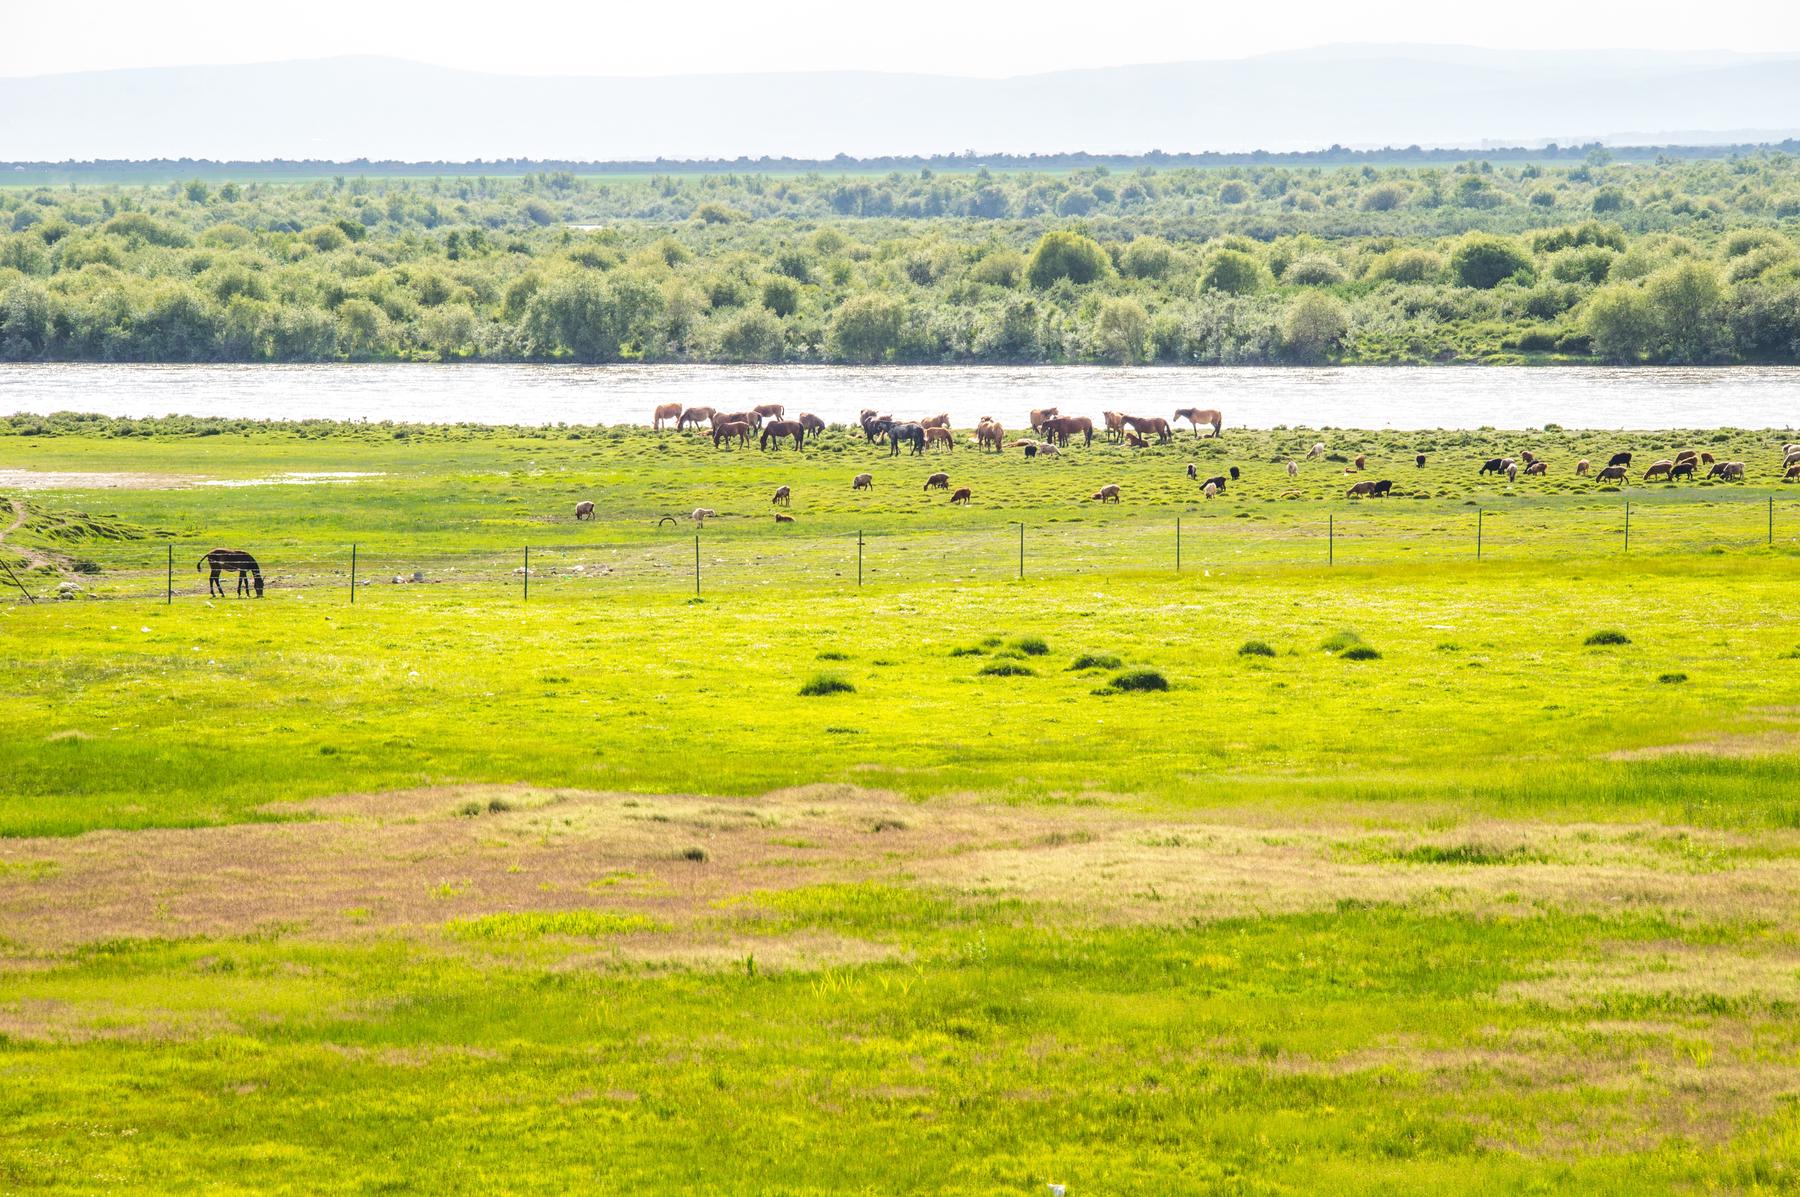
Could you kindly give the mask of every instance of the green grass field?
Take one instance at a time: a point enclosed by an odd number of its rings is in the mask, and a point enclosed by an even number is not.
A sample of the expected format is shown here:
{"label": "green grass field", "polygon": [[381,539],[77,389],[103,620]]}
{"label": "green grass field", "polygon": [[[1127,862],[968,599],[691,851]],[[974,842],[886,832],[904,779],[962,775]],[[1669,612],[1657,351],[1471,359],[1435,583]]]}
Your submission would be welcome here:
{"label": "green grass field", "polygon": [[[71,580],[82,597],[0,610],[0,1191],[840,1192],[1067,1193],[1773,1193],[1800,1188],[1800,507],[1774,481],[1784,434],[1229,432],[1223,444],[899,461],[835,433],[802,454],[731,453],[633,430],[194,428],[107,425],[0,439],[0,491],[18,518],[0,553],[40,596]],[[1620,446],[1650,459],[1689,446],[1748,463],[1747,485],[1597,488],[1570,468]],[[218,543],[255,550],[270,576],[265,600],[207,599],[192,559]],[[1397,484],[1389,501],[1346,500],[1342,462],[1281,466],[1317,440]],[[1479,460],[1531,447],[1553,463],[1547,479],[1476,480]],[[1187,461],[1243,477],[1210,502],[1184,476]],[[656,521],[709,505],[696,600],[693,527]],[[975,492],[967,510],[921,484],[939,468]],[[794,525],[774,525],[768,493],[792,485]],[[370,572],[350,605],[348,545]],[[1117,510],[1086,499],[1106,481],[1124,489]],[[530,601],[513,553],[534,544]],[[181,591],[161,601],[170,544]]]}

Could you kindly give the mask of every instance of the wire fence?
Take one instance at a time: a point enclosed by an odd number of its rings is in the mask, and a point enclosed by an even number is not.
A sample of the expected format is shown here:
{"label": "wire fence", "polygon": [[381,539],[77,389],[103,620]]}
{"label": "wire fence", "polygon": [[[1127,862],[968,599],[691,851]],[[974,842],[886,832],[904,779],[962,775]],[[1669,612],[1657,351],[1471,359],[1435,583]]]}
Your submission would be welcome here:
{"label": "wire fence", "polygon": [[[1367,501],[1331,512],[1283,513],[1218,508],[1169,513],[1084,513],[1026,522],[983,520],[947,530],[809,530],[742,519],[666,530],[653,538],[593,524],[594,540],[578,543],[533,543],[474,549],[400,543],[254,547],[264,595],[305,594],[346,603],[389,601],[396,595],[452,592],[538,602],[599,598],[617,593],[705,594],[795,589],[957,585],[1027,577],[1140,575],[1237,569],[1382,566],[1411,562],[1550,561],[1606,554],[1635,557],[1773,550],[1800,552],[1800,501],[1746,496],[1743,500],[1599,503],[1545,507],[1415,509],[1400,501]],[[90,545],[47,553],[54,565],[28,568],[17,545],[0,546],[0,590],[14,603],[83,599],[182,601],[256,593],[256,578],[232,568],[221,572],[216,590],[200,557],[213,545],[159,541]]]}

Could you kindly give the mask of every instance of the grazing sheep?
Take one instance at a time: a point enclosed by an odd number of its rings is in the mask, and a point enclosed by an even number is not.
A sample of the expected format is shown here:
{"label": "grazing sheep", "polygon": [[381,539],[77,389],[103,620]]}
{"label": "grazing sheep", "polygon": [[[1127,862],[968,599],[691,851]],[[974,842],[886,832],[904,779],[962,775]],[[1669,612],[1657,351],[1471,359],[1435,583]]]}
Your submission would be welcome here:
{"label": "grazing sheep", "polygon": [[1376,485],[1373,480],[1354,483],[1345,494],[1347,498],[1363,497],[1372,494]]}
{"label": "grazing sheep", "polygon": [[708,508],[698,508],[693,511],[692,516],[693,522],[698,526],[703,526],[706,519],[711,518],[716,516],[716,512],[712,509]]}
{"label": "grazing sheep", "polygon": [[1386,497],[1390,494],[1393,484],[1391,480],[1384,479],[1375,482],[1369,494],[1373,497]]}
{"label": "grazing sheep", "polygon": [[1590,464],[1589,460],[1584,458],[1577,461],[1575,472],[1577,476],[1586,476],[1590,469]]}
{"label": "grazing sheep", "polygon": [[1289,460],[1286,465],[1286,472],[1290,478],[1296,477],[1299,472],[1299,468],[1297,462]]}
{"label": "grazing sheep", "polygon": [[1218,493],[1224,493],[1226,489],[1226,476],[1220,475],[1207,479],[1204,485],[1215,487]]}
{"label": "grazing sheep", "polygon": [[1710,479],[1715,477],[1725,480],[1743,480],[1743,462],[1716,462],[1706,477]]}
{"label": "grazing sheep", "polygon": [[1186,474],[1189,480],[1197,480],[1197,465],[1194,463],[1188,463],[1186,467]]}
{"label": "grazing sheep", "polygon": [[1355,470],[1359,472],[1365,469],[1366,463],[1366,458],[1364,454],[1359,453],[1354,457],[1353,462]]}
{"label": "grazing sheep", "polygon": [[1645,469],[1642,477],[1645,482],[1659,476],[1668,477],[1675,463],[1668,459],[1663,459],[1654,463]]}
{"label": "grazing sheep", "polygon": [[1203,493],[1208,500],[1213,499],[1218,492],[1216,485],[1209,481],[1203,487]]}
{"label": "grazing sheep", "polygon": [[1676,464],[1692,459],[1697,460],[1699,455],[1693,450],[1689,449],[1678,452],[1674,460]]}
{"label": "grazing sheep", "polygon": [[1524,472],[1527,476],[1534,475],[1545,475],[1547,472],[1547,462],[1541,459],[1539,459],[1528,464]]}
{"label": "grazing sheep", "polygon": [[1670,481],[1674,481],[1677,477],[1685,476],[1692,479],[1697,468],[1697,459],[1690,458],[1676,463],[1669,473]]}
{"label": "grazing sheep", "polygon": [[1715,464],[1716,460],[1715,456],[1710,451],[1702,451],[1700,457],[1702,464]]}
{"label": "grazing sheep", "polygon": [[1484,462],[1478,472],[1478,476],[1484,476],[1491,473],[1496,474],[1503,474],[1514,464],[1510,458],[1498,457]]}
{"label": "grazing sheep", "polygon": [[1521,452],[1520,457],[1528,467],[1537,460],[1534,454],[1529,449]]}
{"label": "grazing sheep", "polygon": [[1090,497],[1093,501],[1118,503],[1120,499],[1120,487],[1116,484],[1108,484],[1097,491]]}
{"label": "grazing sheep", "polygon": [[595,504],[591,501],[582,501],[575,506],[575,518],[578,520],[595,518]]}
{"label": "grazing sheep", "polygon": [[1788,482],[1800,480],[1800,462],[1797,462],[1787,468],[1783,475],[1783,481]]}
{"label": "grazing sheep", "polygon": [[967,487],[963,487],[956,490],[952,495],[950,501],[953,504],[967,505],[971,499],[971,489]]}
{"label": "grazing sheep", "polygon": [[1596,482],[1605,482],[1612,481],[1623,482],[1628,479],[1627,467],[1623,465],[1609,465],[1599,471],[1595,476]]}
{"label": "grazing sheep", "polygon": [[1313,445],[1306,455],[1307,459],[1311,459],[1323,456],[1326,451],[1326,447],[1321,441]]}
{"label": "grazing sheep", "polygon": [[1619,466],[1629,467],[1632,460],[1632,455],[1631,451],[1622,451],[1613,454],[1608,462],[1608,468]]}
{"label": "grazing sheep", "polygon": [[1420,453],[1415,456],[1415,464],[1416,468],[1422,468],[1426,465],[1427,459],[1425,454]]}
{"label": "grazing sheep", "polygon": [[949,479],[947,473],[938,472],[929,476],[924,485],[924,490],[928,491],[933,488],[942,489],[949,489]]}
{"label": "grazing sheep", "polygon": [[1232,481],[1237,481],[1240,479],[1240,468],[1234,465],[1228,468],[1228,473]]}
{"label": "grazing sheep", "polygon": [[872,474],[868,473],[862,473],[855,476],[853,480],[853,491],[864,490],[872,490],[873,482]]}
{"label": "grazing sheep", "polygon": [[1790,450],[1785,454],[1782,467],[1784,470],[1799,462],[1800,464],[1800,450]]}
{"label": "grazing sheep", "polygon": [[1509,483],[1515,481],[1518,473],[1517,463],[1509,462],[1506,469],[1506,473]]}
{"label": "grazing sheep", "polygon": [[790,487],[786,485],[782,485],[777,488],[773,496],[772,503],[791,507],[791,496]]}

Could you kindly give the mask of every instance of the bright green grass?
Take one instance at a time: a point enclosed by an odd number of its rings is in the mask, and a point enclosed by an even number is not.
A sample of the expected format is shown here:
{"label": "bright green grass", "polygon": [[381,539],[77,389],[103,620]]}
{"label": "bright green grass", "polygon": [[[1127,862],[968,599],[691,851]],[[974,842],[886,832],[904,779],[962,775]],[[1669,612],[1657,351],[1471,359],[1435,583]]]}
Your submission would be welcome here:
{"label": "bright green grass", "polygon": [[[356,938],[300,926],[249,936],[34,946],[31,925],[0,926],[0,1190],[913,1193],[1239,1193],[1781,1192],[1800,1184],[1800,1048],[1790,987],[1733,984],[1734,965],[1791,978],[1795,938],[1758,889],[1640,904],[1565,904],[1531,879],[1550,857],[1504,836],[1407,845],[1392,835],[1456,819],[1637,827],[1677,882],[1791,858],[1800,812],[1799,704],[1800,557],[1762,544],[1758,512],[1733,489],[1684,489],[1634,520],[1633,557],[1596,536],[1621,500],[1559,481],[1542,496],[1475,489],[1461,457],[1422,472],[1432,497],[1353,507],[1318,467],[1294,501],[1271,464],[1229,498],[1201,507],[1179,475],[1192,446],[1136,456],[1112,448],[1057,463],[951,461],[992,507],[953,512],[907,481],[940,463],[889,463],[860,447],[764,459],[631,434],[595,443],[470,434],[433,443],[262,433],[246,437],[0,440],[7,466],[256,476],[291,469],[389,470],[384,479],[326,486],[34,494],[26,543],[69,554],[162,550],[157,540],[67,539],[76,510],[109,528],[255,547],[277,571],[356,539],[395,573],[412,545],[434,552],[433,585],[366,588],[276,585],[266,601],[80,601],[0,608],[0,836],[41,836],[0,871],[8,894],[58,881],[60,836],[304,817],[269,802],[464,781],[736,796],[825,781],[888,790],[913,804],[879,836],[925,834],[966,795],[1069,815],[1099,805],[1165,816],[1254,811],[1272,836],[1353,803],[1365,828],[1342,849],[1352,869],[1444,878],[1438,896],[1220,919],[1173,901],[1130,923],[1069,905],[925,883],[879,864],[861,881],[764,875],[708,908],[709,926],[755,941],[737,966],[636,964],[609,951],[667,931],[657,907],[516,911],[462,892],[426,925]],[[526,604],[510,572],[443,585],[444,568],[528,537],[671,552],[670,572],[622,586],[545,573]],[[1331,568],[1313,556],[1186,554],[1178,577],[1163,532],[1178,511],[1204,529],[1382,519],[1417,535],[1358,543]],[[707,503],[727,516],[707,529],[707,592],[693,603],[680,572],[692,532],[659,549],[652,516]],[[890,953],[879,963],[770,969],[761,944],[844,936]],[[1512,869],[1516,888],[1483,914],[1452,901],[1459,885]],[[801,536],[778,541],[762,506],[778,480],[795,485]],[[1475,501],[1499,508],[1484,559],[1453,540]],[[1099,515],[1080,499],[1111,477],[1144,507]],[[1168,693],[1108,693],[1108,679],[1137,668],[1162,673]],[[852,535],[862,524],[883,572],[856,589]],[[823,658],[855,691],[800,698]],[[1013,581],[1014,517],[1034,522],[1026,580]],[[610,519],[578,528],[564,514],[578,496],[600,500]],[[1243,462],[1277,456],[1279,434],[1245,434]],[[1586,969],[1602,980],[1552,999],[1540,987]],[[506,817],[504,802],[471,800],[465,828]],[[854,498],[847,477],[874,461],[882,490]],[[1633,952],[1648,962],[1627,984],[1603,970]],[[1381,657],[1343,660],[1359,640]],[[1587,646],[1609,628],[1630,643]]]}

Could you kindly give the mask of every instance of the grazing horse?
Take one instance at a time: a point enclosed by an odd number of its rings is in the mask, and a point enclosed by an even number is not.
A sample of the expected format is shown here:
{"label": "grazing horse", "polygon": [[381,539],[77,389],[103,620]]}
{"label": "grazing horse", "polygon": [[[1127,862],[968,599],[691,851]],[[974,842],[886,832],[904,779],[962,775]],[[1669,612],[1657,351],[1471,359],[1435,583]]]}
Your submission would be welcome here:
{"label": "grazing horse", "polygon": [[762,423],[762,417],[753,412],[745,411],[732,413],[715,412],[711,418],[711,422],[714,427],[724,423],[745,423],[759,428]]}
{"label": "grazing horse", "polygon": [[921,427],[928,429],[941,428],[948,430],[950,426],[950,417],[948,413],[940,413],[940,414],[922,419],[918,421]]}
{"label": "grazing horse", "polygon": [[952,495],[950,501],[953,504],[967,505],[971,499],[971,490],[967,487],[963,487],[956,490]]}
{"label": "grazing horse", "polygon": [[767,419],[781,419],[785,413],[784,405],[777,403],[756,405],[751,409],[753,413]]}
{"label": "grazing horse", "polygon": [[983,450],[991,445],[995,452],[1002,452],[1004,448],[1005,429],[997,422],[984,418],[984,422],[977,429],[978,446]]}
{"label": "grazing horse", "polygon": [[1109,484],[1102,487],[1091,496],[1092,501],[1120,503],[1120,488],[1118,484]]}
{"label": "grazing horse", "polygon": [[742,421],[715,422],[712,435],[715,448],[719,448],[722,443],[735,437],[741,445],[748,446],[752,433],[751,424]]}
{"label": "grazing horse", "polygon": [[1059,410],[1056,406],[1043,409],[1033,409],[1030,414],[1030,425],[1033,431],[1042,435],[1044,423],[1059,416]]}
{"label": "grazing horse", "polygon": [[670,420],[679,420],[684,408],[680,403],[660,404],[653,409],[653,428],[657,431],[662,431],[666,422]]}
{"label": "grazing horse", "polygon": [[1212,426],[1214,438],[1222,435],[1222,413],[1216,410],[1208,409],[1188,408],[1176,410],[1173,415],[1175,422],[1186,418],[1192,426],[1195,438],[1199,436],[1198,428],[1203,424]]}
{"label": "grazing horse", "polygon": [[1091,446],[1093,435],[1093,423],[1088,417],[1052,417],[1043,424],[1041,433],[1049,442],[1066,447],[1074,434],[1081,434],[1084,438],[1084,444]]}
{"label": "grazing horse", "polygon": [[886,430],[890,446],[890,456],[898,456],[903,442],[911,445],[913,455],[923,455],[926,437],[924,428],[915,423],[889,425]]}
{"label": "grazing horse", "polygon": [[1123,439],[1125,417],[1122,413],[1114,411],[1103,411],[1103,420],[1107,439],[1117,442]]}
{"label": "grazing horse", "polygon": [[789,485],[781,485],[776,490],[771,500],[772,504],[777,504],[791,507],[791,493]]}
{"label": "grazing horse", "polygon": [[1159,417],[1138,417],[1127,415],[1122,417],[1124,425],[1142,436],[1146,434],[1155,435],[1160,443],[1167,443],[1171,438],[1169,422]]}
{"label": "grazing horse", "polygon": [[709,423],[715,414],[715,409],[705,406],[697,406],[684,409],[680,414],[676,424],[677,431],[683,431],[690,425],[698,426],[703,423]]}
{"label": "grazing horse", "polygon": [[949,478],[947,473],[939,472],[929,476],[924,485],[923,490],[928,491],[932,489],[949,489]]}
{"label": "grazing horse", "polygon": [[210,568],[209,587],[209,597],[215,593],[220,597],[225,597],[225,592],[219,577],[224,572],[237,572],[238,577],[236,593],[240,596],[248,595],[251,588],[250,578],[254,577],[254,593],[259,599],[264,593],[264,582],[258,562],[251,554],[240,550],[215,548],[199,559],[195,569]]}
{"label": "grazing horse", "polygon": [[853,480],[853,491],[866,490],[872,490],[873,484],[872,474],[866,473],[862,473],[855,476]]}
{"label": "grazing horse", "polygon": [[923,428],[928,448],[942,445],[946,451],[954,451],[953,434],[947,426],[928,425]]}
{"label": "grazing horse", "polygon": [[1528,467],[1537,459],[1532,451],[1528,450],[1521,451],[1520,457]]}
{"label": "grazing horse", "polygon": [[798,420],[804,429],[807,436],[815,438],[825,430],[826,424],[823,419],[811,413],[801,413]]}
{"label": "grazing horse", "polygon": [[595,518],[595,504],[591,501],[582,501],[576,505],[574,517],[578,520]]}
{"label": "grazing horse", "polygon": [[772,439],[779,450],[781,440],[792,437],[796,450],[803,447],[806,429],[799,421],[776,420],[772,420],[763,427],[758,447],[767,450]]}

